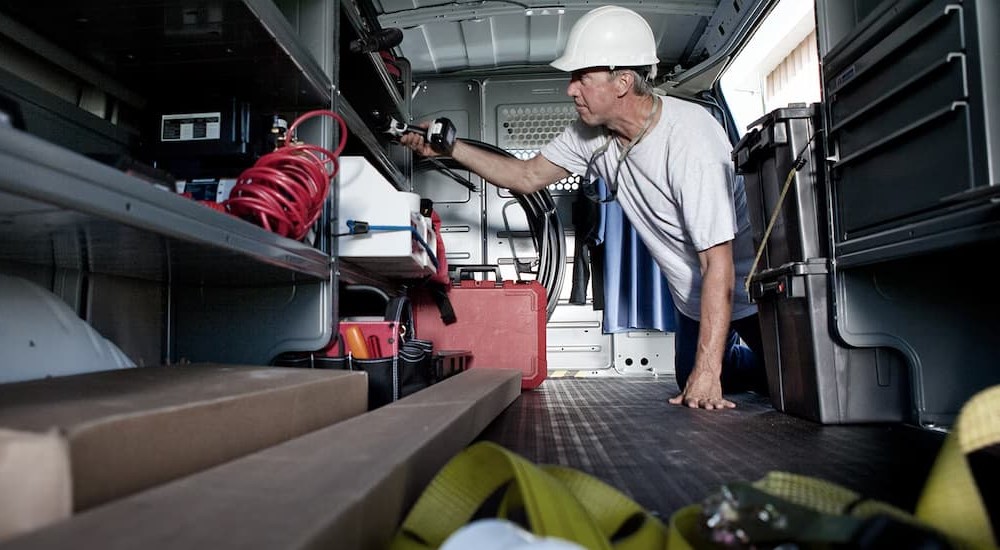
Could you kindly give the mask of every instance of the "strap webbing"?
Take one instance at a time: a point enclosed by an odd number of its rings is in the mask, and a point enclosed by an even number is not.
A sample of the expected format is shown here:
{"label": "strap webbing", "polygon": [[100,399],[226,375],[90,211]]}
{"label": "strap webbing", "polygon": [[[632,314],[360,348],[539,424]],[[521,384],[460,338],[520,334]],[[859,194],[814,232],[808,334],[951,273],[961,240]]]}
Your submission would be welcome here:
{"label": "strap webbing", "polygon": [[[975,394],[963,407],[953,430],[948,434],[933,466],[917,505],[915,514],[918,518],[952,538],[967,542],[975,547],[993,547],[997,545],[996,534],[991,526],[988,514],[967,460],[967,455],[987,447],[1000,444],[1000,386],[995,386]],[[983,489],[994,490],[999,488],[993,487]]]}
{"label": "strap webbing", "polygon": [[[483,441],[472,445],[452,459],[434,479],[411,510],[390,548],[394,550],[411,550],[437,548],[455,531],[470,521],[475,513],[488,498],[502,488],[506,493],[498,515],[515,515],[515,510],[527,518],[527,528],[537,536],[562,538],[596,550],[665,548],[667,532],[662,523],[645,513],[641,507],[610,486],[582,472],[558,467],[541,467],[491,442]],[[611,540],[630,519],[640,527],[628,531],[613,546]],[[642,522],[635,522],[636,513],[641,516]]]}

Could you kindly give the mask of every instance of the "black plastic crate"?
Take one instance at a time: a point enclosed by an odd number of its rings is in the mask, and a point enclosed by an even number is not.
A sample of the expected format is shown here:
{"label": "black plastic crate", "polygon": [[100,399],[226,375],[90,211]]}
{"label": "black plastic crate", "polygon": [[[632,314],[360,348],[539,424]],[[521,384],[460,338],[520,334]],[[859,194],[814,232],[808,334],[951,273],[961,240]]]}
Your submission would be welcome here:
{"label": "black plastic crate", "polygon": [[[788,263],[827,257],[829,236],[823,183],[823,168],[821,164],[820,143],[813,137],[821,125],[819,104],[799,104],[775,110],[754,122],[734,150],[733,157],[738,171],[744,178],[749,211],[755,247],[759,249],[772,215],[776,214],[758,270],[776,268]],[[796,170],[796,160],[801,157],[803,164]],[[789,186],[782,199],[782,192],[787,181]]]}
{"label": "black plastic crate", "polygon": [[765,271],[753,278],[750,298],[758,304],[769,389],[773,405],[778,410],[824,424],[895,422],[906,420],[910,409],[910,387],[905,360],[898,351],[885,347],[860,348],[847,346],[833,337],[830,328],[828,269],[825,260],[790,263],[779,269]]}

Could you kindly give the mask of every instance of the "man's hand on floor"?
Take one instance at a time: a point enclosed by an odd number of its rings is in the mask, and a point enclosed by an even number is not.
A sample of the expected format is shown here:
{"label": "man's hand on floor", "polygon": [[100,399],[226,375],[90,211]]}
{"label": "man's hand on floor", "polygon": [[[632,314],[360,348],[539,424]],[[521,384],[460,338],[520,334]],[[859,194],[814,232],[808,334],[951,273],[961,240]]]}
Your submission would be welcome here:
{"label": "man's hand on floor", "polygon": [[735,408],[737,404],[724,398],[722,394],[721,382],[718,375],[695,368],[688,380],[684,389],[680,394],[668,400],[670,404],[710,410]]}

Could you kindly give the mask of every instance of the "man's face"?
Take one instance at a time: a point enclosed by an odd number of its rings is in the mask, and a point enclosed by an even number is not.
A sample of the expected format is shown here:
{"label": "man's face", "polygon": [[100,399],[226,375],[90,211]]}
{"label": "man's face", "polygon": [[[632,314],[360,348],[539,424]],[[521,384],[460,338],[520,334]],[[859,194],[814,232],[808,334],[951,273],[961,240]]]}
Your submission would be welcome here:
{"label": "man's face", "polygon": [[578,70],[571,73],[571,80],[567,90],[567,95],[573,99],[577,112],[583,122],[590,126],[598,126],[604,124],[608,119],[618,94],[614,79],[610,78],[610,70],[606,67],[597,67]]}

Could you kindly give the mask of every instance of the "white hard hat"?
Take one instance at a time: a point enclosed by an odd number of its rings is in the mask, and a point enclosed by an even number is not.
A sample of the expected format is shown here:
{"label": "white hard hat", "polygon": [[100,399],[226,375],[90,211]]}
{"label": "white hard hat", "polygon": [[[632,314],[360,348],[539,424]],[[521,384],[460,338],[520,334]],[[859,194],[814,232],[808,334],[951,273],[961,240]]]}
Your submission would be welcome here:
{"label": "white hard hat", "polygon": [[656,55],[656,43],[651,29],[647,21],[637,13],[627,8],[609,5],[596,8],[587,13],[576,22],[570,31],[563,55],[550,64],[557,69],[569,72],[585,68],[607,66],[614,68],[652,66],[652,71],[649,78],[655,77],[655,65],[659,61]]}

